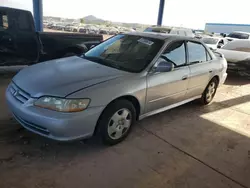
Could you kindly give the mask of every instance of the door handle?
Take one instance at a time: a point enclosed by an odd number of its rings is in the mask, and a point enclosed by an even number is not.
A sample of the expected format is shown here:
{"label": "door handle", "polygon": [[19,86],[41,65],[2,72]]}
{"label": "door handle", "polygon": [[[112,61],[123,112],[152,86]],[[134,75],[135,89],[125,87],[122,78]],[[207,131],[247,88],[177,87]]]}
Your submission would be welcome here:
{"label": "door handle", "polygon": [[188,77],[189,76],[184,76],[183,75],[182,80],[186,80]]}
{"label": "door handle", "polygon": [[210,70],[209,73],[212,73],[214,71]]}

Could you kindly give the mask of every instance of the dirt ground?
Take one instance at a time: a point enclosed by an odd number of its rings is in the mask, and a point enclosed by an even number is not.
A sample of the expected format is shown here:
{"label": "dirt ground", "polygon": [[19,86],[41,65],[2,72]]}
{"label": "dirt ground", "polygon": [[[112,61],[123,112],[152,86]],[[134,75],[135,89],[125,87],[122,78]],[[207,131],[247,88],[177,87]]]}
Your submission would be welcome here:
{"label": "dirt ground", "polygon": [[144,119],[136,124],[130,136],[122,143],[112,147],[105,147],[90,141],[85,142],[81,141],[69,143],[60,143],[38,136],[23,129],[7,112],[7,108],[4,101],[4,91],[9,80],[7,77],[0,80],[0,188],[97,188],[101,187],[106,188],[175,188],[229,188],[250,187],[250,81],[240,77],[230,76],[224,86],[219,89],[213,103],[208,106],[201,106],[196,101],[169,111]]}

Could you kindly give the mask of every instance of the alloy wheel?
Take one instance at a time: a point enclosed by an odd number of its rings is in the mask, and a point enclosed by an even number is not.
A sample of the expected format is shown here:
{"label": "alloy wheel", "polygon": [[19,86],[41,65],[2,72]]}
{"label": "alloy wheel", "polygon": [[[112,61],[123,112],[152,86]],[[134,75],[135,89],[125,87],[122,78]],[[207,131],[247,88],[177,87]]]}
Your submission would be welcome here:
{"label": "alloy wheel", "polygon": [[129,129],[131,125],[132,121],[132,117],[131,112],[127,109],[123,108],[115,112],[111,118],[108,124],[108,133],[109,137],[115,140],[120,139]]}

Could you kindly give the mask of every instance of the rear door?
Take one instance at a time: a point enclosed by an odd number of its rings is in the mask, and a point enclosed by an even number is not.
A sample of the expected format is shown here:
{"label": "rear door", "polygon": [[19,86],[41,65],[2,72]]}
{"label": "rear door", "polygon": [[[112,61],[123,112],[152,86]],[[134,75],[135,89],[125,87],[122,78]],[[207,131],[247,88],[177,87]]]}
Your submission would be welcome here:
{"label": "rear door", "polygon": [[0,66],[24,65],[36,62],[39,56],[39,49],[40,49],[37,35],[34,28],[34,23],[32,15],[30,12],[16,9],[1,7],[0,10]]}
{"label": "rear door", "polygon": [[208,83],[211,78],[211,76],[214,72],[212,62],[211,64],[212,59],[210,55],[206,49],[201,43],[194,41],[187,41],[188,61],[189,66],[190,70],[190,73],[188,86],[187,97],[190,98],[198,96],[202,94]]}

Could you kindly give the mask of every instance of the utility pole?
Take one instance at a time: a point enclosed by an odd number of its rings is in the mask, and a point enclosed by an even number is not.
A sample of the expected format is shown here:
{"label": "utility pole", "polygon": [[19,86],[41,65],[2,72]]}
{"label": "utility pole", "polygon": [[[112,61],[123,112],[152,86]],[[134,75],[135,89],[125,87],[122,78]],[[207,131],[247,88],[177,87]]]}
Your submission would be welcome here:
{"label": "utility pole", "polygon": [[35,24],[36,31],[43,31],[43,0],[33,0],[33,12]]}
{"label": "utility pole", "polygon": [[163,16],[164,10],[165,0],[160,0],[159,8],[158,15],[157,25],[160,26],[162,25]]}

